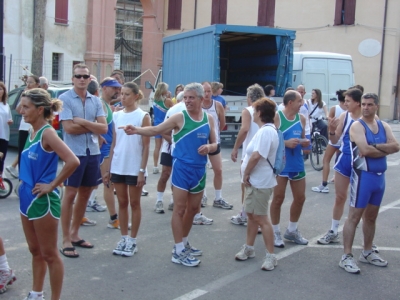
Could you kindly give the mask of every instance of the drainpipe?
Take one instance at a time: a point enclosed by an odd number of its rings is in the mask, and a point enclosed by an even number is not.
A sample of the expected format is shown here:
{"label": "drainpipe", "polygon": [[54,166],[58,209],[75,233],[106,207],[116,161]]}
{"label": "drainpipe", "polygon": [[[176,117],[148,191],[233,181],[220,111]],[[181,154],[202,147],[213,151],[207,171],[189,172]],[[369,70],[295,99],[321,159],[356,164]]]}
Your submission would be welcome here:
{"label": "drainpipe", "polygon": [[193,29],[196,29],[197,17],[197,0],[195,0],[195,2],[194,7],[195,5],[194,12],[194,24]]}
{"label": "drainpipe", "polygon": [[384,19],[383,23],[382,42],[382,46],[381,53],[380,64],[379,81],[378,94],[379,100],[381,97],[381,92],[382,80],[383,66],[384,52],[385,48],[386,32],[387,13],[388,4],[388,0],[385,0],[385,4]]}

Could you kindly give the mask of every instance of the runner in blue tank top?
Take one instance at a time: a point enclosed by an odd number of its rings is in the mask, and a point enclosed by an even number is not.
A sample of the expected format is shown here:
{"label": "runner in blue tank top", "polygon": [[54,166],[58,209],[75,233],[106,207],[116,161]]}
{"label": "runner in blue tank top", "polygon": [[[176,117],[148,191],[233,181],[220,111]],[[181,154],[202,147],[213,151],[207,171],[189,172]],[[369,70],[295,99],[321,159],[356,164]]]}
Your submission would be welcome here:
{"label": "runner in blue tank top", "polygon": [[299,92],[290,90],[286,92],[283,99],[284,109],[275,114],[275,126],[282,131],[285,140],[286,162],[285,169],[277,177],[277,185],[274,189],[273,198],[270,209],[271,213],[271,221],[273,225],[275,242],[274,243],[275,247],[284,248],[284,243],[280,231],[280,217],[281,207],[285,198],[286,187],[289,180],[293,196],[293,201],[290,210],[290,218],[289,225],[284,235],[285,239],[292,241],[298,244],[304,245],[308,244],[308,240],[304,239],[298,229],[298,223],[305,200],[305,174],[302,148],[308,147],[310,142],[305,136],[305,128],[306,120],[304,116],[299,113],[303,101]]}
{"label": "runner in blue tank top", "polygon": [[372,248],[375,232],[376,222],[385,189],[386,156],[398,152],[400,148],[399,144],[396,140],[388,124],[375,118],[378,110],[378,95],[371,93],[367,93],[362,96],[361,104],[362,110],[362,116],[359,121],[354,122],[350,129],[350,139],[352,143],[352,164],[351,185],[350,206],[348,216],[343,229],[344,253],[338,265],[349,273],[360,273],[360,269],[353,258],[352,249],[356,229],[363,214],[366,216],[363,221],[364,248],[359,257],[359,261],[381,267],[387,266],[388,262],[380,257]]}
{"label": "runner in blue tank top", "polygon": [[[202,197],[205,186],[205,178],[206,172],[205,168],[208,154],[217,151],[217,146],[213,118],[202,111],[202,103],[204,96],[204,89],[202,85],[198,83],[193,83],[185,86],[184,93],[184,99],[186,107],[185,113],[176,113],[158,126],[139,128],[129,125],[123,127],[127,134],[138,134],[148,136],[152,136],[163,133],[168,133],[174,130],[174,137],[175,147],[173,151],[174,164],[173,162],[172,180],[174,200],[174,205],[171,223],[175,244],[173,251],[172,262],[192,267],[197,266],[201,261],[194,257],[202,255],[202,251],[193,247],[189,244],[188,237],[194,217],[200,207]],[[185,140],[185,136],[189,136],[190,144]]]}
{"label": "runner in blue tank top", "polygon": [[[51,100],[49,94],[44,89],[34,89],[23,92],[21,100],[21,113],[25,121],[32,125],[25,147],[21,155],[20,168],[20,177],[21,183],[19,190],[21,218],[25,236],[33,257],[32,271],[34,286],[32,290],[39,293],[38,299],[42,299],[43,289],[43,284],[47,267],[49,268],[51,292],[51,299],[60,299],[63,279],[63,263],[58,253],[57,247],[58,225],[61,207],[59,195],[57,188],[66,178],[72,174],[79,164],[79,160],[59,137],[55,131],[48,123],[54,112],[61,110],[62,104],[60,100]],[[66,163],[57,177],[58,158],[60,158]],[[73,247],[66,251],[74,251]]]}

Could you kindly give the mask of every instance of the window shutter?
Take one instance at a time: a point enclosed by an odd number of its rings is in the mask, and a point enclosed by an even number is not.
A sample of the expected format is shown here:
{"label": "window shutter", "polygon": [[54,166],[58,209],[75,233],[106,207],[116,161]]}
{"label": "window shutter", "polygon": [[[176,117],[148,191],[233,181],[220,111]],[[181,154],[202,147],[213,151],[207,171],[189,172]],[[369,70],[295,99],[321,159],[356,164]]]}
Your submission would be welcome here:
{"label": "window shutter", "polygon": [[226,24],[227,20],[227,0],[213,0],[212,3],[212,11],[211,24]]}
{"label": "window shutter", "polygon": [[167,29],[171,30],[174,29],[181,29],[181,18],[182,4],[182,0],[169,0],[168,7],[168,20]]}
{"label": "window shutter", "polygon": [[257,25],[260,26],[265,26],[274,27],[275,7],[275,0],[259,0],[258,19]]}
{"label": "window shutter", "polygon": [[344,20],[344,24],[347,25],[354,25],[355,21],[355,14],[356,4],[356,0],[345,0],[345,5]]}
{"label": "window shutter", "polygon": [[62,24],[68,24],[68,0],[56,0],[55,5],[55,23]]}

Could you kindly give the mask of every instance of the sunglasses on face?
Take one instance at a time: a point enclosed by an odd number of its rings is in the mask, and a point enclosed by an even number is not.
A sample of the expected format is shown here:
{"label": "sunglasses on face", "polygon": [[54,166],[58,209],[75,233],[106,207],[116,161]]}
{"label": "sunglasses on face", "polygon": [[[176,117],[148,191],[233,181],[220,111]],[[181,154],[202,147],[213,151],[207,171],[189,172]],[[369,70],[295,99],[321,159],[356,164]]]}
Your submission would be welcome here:
{"label": "sunglasses on face", "polygon": [[75,74],[74,77],[78,79],[84,78],[85,79],[91,78],[90,77],[90,75],[85,75]]}

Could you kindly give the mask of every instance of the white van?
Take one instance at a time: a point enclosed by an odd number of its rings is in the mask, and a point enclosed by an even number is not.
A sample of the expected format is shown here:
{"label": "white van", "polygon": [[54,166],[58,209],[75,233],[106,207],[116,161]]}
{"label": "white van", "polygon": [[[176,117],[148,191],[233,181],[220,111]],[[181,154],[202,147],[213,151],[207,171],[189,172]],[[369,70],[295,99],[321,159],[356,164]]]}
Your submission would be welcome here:
{"label": "white van", "polygon": [[293,78],[292,85],[295,89],[300,84],[305,86],[307,92],[304,99],[310,99],[312,90],[316,88],[321,90],[323,99],[329,108],[337,104],[336,90],[343,89],[345,90],[354,85],[354,74],[351,56],[342,54],[325,52],[304,51],[306,52],[294,52],[293,59]]}

